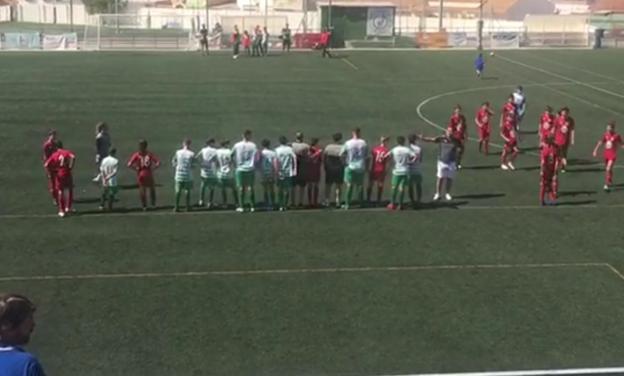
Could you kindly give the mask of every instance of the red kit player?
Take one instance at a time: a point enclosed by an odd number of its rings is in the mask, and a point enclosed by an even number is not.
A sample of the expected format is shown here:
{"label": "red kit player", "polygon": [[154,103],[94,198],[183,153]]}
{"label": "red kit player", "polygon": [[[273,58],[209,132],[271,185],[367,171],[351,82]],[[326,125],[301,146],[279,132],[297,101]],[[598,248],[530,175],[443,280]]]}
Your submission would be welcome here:
{"label": "red kit player", "polygon": [[[48,159],[57,149],[56,145],[57,139],[57,134],[55,130],[50,130],[46,139],[43,144],[42,149],[43,151],[42,156],[42,160],[44,164]],[[48,183],[48,189],[53,200],[54,205],[58,205],[57,198],[57,194],[55,186],[56,175],[56,171],[52,169],[46,169],[47,173]]]}
{"label": "red kit player", "polygon": [[[61,218],[71,211],[73,202],[73,184],[72,171],[75,161],[75,155],[71,151],[63,149],[62,141],[56,141],[57,150],[44,162],[44,167],[49,171],[55,171],[55,188],[59,212],[57,213]],[[66,190],[68,194],[66,199],[65,195]]]}
{"label": "red kit player", "polygon": [[507,102],[504,105],[501,111],[500,122],[501,129],[506,123],[511,122],[513,125],[514,130],[517,130],[517,109],[515,104],[513,95],[509,95]]}
{"label": "red kit player", "polygon": [[549,106],[547,106],[542,114],[540,118],[538,131],[540,144],[540,148],[545,144],[548,137],[554,136],[554,129],[555,131],[554,122],[555,118],[552,112],[552,108]]}
{"label": "red kit player", "polygon": [[369,176],[369,183],[367,191],[367,198],[369,202],[372,202],[372,195],[373,187],[376,186],[377,188],[376,204],[380,203],[383,192],[384,184],[386,176],[386,172],[387,162],[390,155],[389,150],[387,146],[388,142],[388,137],[380,137],[380,144],[372,149],[372,159],[371,168]]}
{"label": "red kit player", "polygon": [[465,117],[462,112],[462,109],[460,105],[456,105],[454,109],[448,125],[447,130],[450,134],[453,139],[457,141],[458,146],[457,151],[457,168],[461,170],[461,165],[462,159],[465,149],[465,142],[467,138],[467,122]]}
{"label": "red kit player", "polygon": [[547,205],[546,197],[546,193],[550,193],[550,204],[556,204],[558,186],[557,175],[559,158],[558,157],[558,150],[554,142],[554,138],[550,136],[545,139],[541,149],[540,158],[540,202],[542,206]]}
{"label": "red kit player", "polygon": [[613,168],[617,159],[617,153],[619,148],[622,147],[622,138],[619,134],[615,132],[615,122],[611,121],[607,126],[606,132],[598,142],[593,152],[593,156],[596,157],[600,147],[604,146],[605,177],[604,191],[609,191],[613,181]]}
{"label": "red kit player", "polygon": [[512,128],[504,127],[501,132],[501,136],[505,142],[501,155],[501,169],[506,170],[515,170],[513,163],[520,151],[518,145],[517,132]]}
{"label": "red kit player", "polygon": [[141,202],[142,204],[143,210],[147,210],[147,189],[150,193],[150,201],[153,208],[156,204],[156,198],[155,185],[153,175],[153,169],[157,168],[160,164],[159,159],[152,153],[147,150],[148,144],[146,140],[139,140],[139,151],[134,153],[128,161],[127,166],[137,171],[137,177]]}
{"label": "red kit player", "polygon": [[483,152],[487,156],[489,153],[489,144],[491,132],[491,123],[490,125],[491,118],[494,114],[490,107],[490,102],[484,102],[477,112],[475,118],[475,123],[476,123],[479,136],[479,152]]}
{"label": "red kit player", "polygon": [[561,166],[561,171],[564,172],[567,166],[567,156],[569,147],[575,143],[575,122],[573,118],[569,116],[570,108],[564,107],[559,111],[559,115],[555,120],[555,143],[558,148]]}

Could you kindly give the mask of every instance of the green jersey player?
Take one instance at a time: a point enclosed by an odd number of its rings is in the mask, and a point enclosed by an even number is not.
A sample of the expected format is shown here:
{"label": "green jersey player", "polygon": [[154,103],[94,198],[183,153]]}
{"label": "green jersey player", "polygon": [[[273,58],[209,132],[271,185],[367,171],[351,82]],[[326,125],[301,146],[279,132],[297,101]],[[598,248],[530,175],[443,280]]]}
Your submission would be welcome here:
{"label": "green jersey player", "polygon": [[182,191],[185,192],[187,212],[191,210],[191,206],[190,202],[191,198],[191,191],[193,187],[193,179],[192,168],[194,167],[195,153],[190,150],[191,140],[189,139],[184,139],[182,149],[178,150],[172,159],[172,164],[175,169],[175,202],[174,211],[179,213],[179,204]]}
{"label": "green jersey player", "polygon": [[262,175],[262,183],[264,194],[264,201],[267,209],[272,210],[275,206],[276,160],[277,156],[275,151],[271,150],[270,146],[270,142],[267,138],[262,141],[261,161]]}
{"label": "green jersey player", "polygon": [[[200,194],[199,206],[202,207],[205,205],[209,208],[213,207],[214,192],[217,185],[216,166],[216,158],[217,150],[215,147],[215,140],[212,138],[207,140],[205,146],[197,155],[197,159],[200,164],[200,175],[201,179]],[[209,192],[209,199],[206,205],[205,201],[205,193],[208,188]]]}
{"label": "green jersey player", "polygon": [[236,183],[240,198],[240,204],[236,212],[244,212],[246,193],[249,193],[250,202],[249,204],[251,212],[255,211],[255,194],[254,190],[255,176],[255,171],[259,156],[256,145],[251,141],[252,131],[246,130],[243,135],[243,140],[235,144],[232,151],[234,157],[236,169]]}
{"label": "green jersey player", "polygon": [[[397,139],[397,144],[390,152],[393,161],[392,180],[392,198],[391,202],[388,206],[389,210],[401,209],[403,204],[405,188],[406,188],[410,174],[410,166],[416,158],[416,154],[409,148],[405,146],[406,138],[400,135]],[[399,197],[399,201],[397,201],[397,194]]]}
{"label": "green jersey player", "polygon": [[343,145],[340,155],[344,158],[346,166],[344,173],[344,181],[346,185],[346,196],[343,207],[345,209],[349,209],[355,186],[359,189],[358,195],[361,205],[364,201],[364,194],[363,183],[365,171],[366,171],[369,157],[369,152],[367,144],[361,137],[361,132],[359,128],[355,128],[352,132],[352,138]]}
{"label": "green jersey player", "polygon": [[237,207],[239,205],[238,196],[234,182],[232,163],[232,151],[230,148],[230,140],[225,140],[220,143],[220,147],[216,152],[217,178],[218,184],[221,188],[223,205],[227,206],[227,190],[231,189],[234,199],[234,203]]}
{"label": "green jersey player", "polygon": [[[408,138],[410,150],[416,155],[409,165],[408,190],[409,195],[412,206],[415,207],[421,202],[422,194],[422,176],[420,167],[422,160],[422,152],[421,148],[417,143],[418,138],[416,134],[411,134]],[[416,192],[416,196],[414,196],[414,189]]]}
{"label": "green jersey player", "polygon": [[297,158],[291,146],[288,146],[288,141],[285,136],[281,136],[279,139],[280,146],[275,149],[276,157],[276,168],[278,175],[278,196],[280,211],[285,211],[288,206],[290,192],[293,185],[293,180],[297,173]]}
{"label": "green jersey player", "polygon": [[100,168],[100,175],[102,183],[102,193],[100,206],[100,210],[104,209],[106,202],[108,202],[108,208],[111,212],[113,209],[113,204],[115,200],[115,197],[118,191],[118,181],[117,177],[119,161],[116,157],[116,148],[111,148],[107,156],[101,161]]}

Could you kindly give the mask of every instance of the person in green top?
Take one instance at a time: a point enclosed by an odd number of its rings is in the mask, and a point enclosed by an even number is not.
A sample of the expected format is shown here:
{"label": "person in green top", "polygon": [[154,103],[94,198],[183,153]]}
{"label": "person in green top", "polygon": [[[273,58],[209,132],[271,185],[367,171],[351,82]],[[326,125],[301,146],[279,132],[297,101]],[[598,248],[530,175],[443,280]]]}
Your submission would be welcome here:
{"label": "person in green top", "polygon": [[290,52],[291,44],[292,43],[291,38],[291,31],[288,24],[287,22],[281,32],[280,38],[282,41],[282,51],[285,51]]}
{"label": "person in green top", "polygon": [[179,212],[179,205],[182,191],[186,192],[186,203],[187,211],[191,211],[190,199],[191,191],[193,187],[193,175],[192,170],[195,160],[195,153],[190,150],[191,140],[189,139],[184,139],[182,149],[178,150],[172,159],[172,165],[175,170],[175,202],[174,211]]}
{"label": "person in green top", "polygon": [[[397,210],[402,208],[403,204],[405,190],[410,176],[410,167],[416,158],[416,154],[409,148],[405,146],[406,140],[404,136],[397,136],[397,145],[390,152],[393,161],[392,180],[392,199],[388,207],[389,210]],[[399,196],[399,200],[397,202],[397,195]]]}

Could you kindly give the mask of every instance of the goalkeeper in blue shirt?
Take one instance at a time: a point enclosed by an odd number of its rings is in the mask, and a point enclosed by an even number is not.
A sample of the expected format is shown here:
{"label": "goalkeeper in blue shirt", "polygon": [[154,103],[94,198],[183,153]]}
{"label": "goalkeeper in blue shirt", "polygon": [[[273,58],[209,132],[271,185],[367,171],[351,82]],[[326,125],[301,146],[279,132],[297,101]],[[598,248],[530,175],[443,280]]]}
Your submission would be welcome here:
{"label": "goalkeeper in blue shirt", "polygon": [[481,78],[484,70],[485,68],[485,61],[482,53],[479,53],[477,57],[474,62],[474,66],[477,74],[477,78]]}

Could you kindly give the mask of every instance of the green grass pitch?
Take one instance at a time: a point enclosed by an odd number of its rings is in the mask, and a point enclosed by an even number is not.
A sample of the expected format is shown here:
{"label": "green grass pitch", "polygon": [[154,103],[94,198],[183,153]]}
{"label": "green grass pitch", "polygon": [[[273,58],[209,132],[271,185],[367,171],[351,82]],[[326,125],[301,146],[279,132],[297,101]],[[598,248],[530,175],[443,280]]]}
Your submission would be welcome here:
{"label": "green grass pitch", "polygon": [[[225,53],[204,58],[192,53],[9,53],[0,55],[0,253],[1,257],[0,290],[26,293],[38,303],[38,326],[30,347],[51,375],[369,375],[431,372],[622,366],[624,336],[623,249],[620,223],[624,197],[621,184],[611,194],[602,193],[603,175],[601,161],[590,158],[592,149],[610,118],[624,123],[624,72],[621,68],[624,51],[504,51],[487,60],[486,78],[477,80],[472,69],[473,52],[346,52],[331,61],[306,53],[234,61]],[[497,155],[479,156],[474,142],[468,143],[465,162],[454,189],[455,205],[389,213],[382,210],[324,211],[242,214],[220,212],[170,213],[173,195],[172,174],[168,161],[184,137],[191,137],[197,150],[207,137],[238,139],[243,128],[253,129],[256,140],[303,132],[326,143],[332,133],[359,126],[371,144],[382,135],[439,134],[433,125],[444,125],[454,104],[462,104],[471,124],[478,104],[487,99],[499,110],[507,94],[518,84],[524,85],[530,108],[523,127],[534,130],[544,105],[569,106],[577,122],[577,143],[571,151],[572,167],[561,179],[561,206],[538,209],[538,176],[535,135],[524,135],[521,144],[528,150],[518,158],[516,172],[501,172]],[[48,196],[40,158],[40,145],[47,129],[57,128],[66,146],[78,154],[75,175],[78,213],[96,212],[98,189],[89,182],[93,174],[94,124],[106,119],[121,160],[127,159],[141,137],[149,139],[151,149],[165,161],[157,176],[160,211],[138,214],[138,193],[132,189],[122,190],[118,206],[124,213],[56,218]],[[435,146],[425,145],[424,179],[425,200],[432,198],[435,175]],[[134,174],[124,169],[120,178],[123,185],[134,184]],[[624,183],[624,169],[615,170],[616,185]]]}

